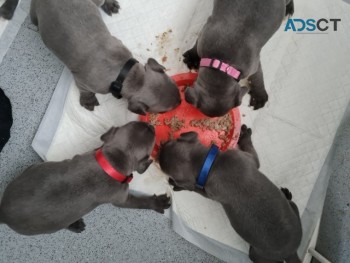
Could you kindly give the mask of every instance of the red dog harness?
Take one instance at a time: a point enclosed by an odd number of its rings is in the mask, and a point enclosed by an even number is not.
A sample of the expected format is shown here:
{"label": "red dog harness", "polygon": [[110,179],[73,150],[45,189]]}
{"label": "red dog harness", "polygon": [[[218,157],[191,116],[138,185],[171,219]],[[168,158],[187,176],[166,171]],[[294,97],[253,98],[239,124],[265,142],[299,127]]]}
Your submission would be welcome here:
{"label": "red dog harness", "polygon": [[111,177],[121,183],[130,183],[133,178],[133,177],[132,173],[130,176],[126,176],[122,174],[112,167],[112,166],[108,161],[103,154],[102,150],[101,148],[97,150],[95,154],[95,157],[97,161],[100,166],[104,171],[106,173]]}
{"label": "red dog harness", "polygon": [[213,68],[221,71],[225,73],[233,78],[238,81],[240,80],[241,72],[232,66],[221,61],[217,59],[203,58],[202,58],[200,62],[200,67],[204,67]]}

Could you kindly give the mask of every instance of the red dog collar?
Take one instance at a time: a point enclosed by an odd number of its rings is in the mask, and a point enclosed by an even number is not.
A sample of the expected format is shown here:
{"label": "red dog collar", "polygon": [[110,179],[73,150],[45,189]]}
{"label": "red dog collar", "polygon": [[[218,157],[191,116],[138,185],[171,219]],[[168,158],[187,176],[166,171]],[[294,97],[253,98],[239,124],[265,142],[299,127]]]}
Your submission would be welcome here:
{"label": "red dog collar", "polygon": [[97,150],[95,154],[95,157],[97,161],[100,166],[104,171],[106,173],[111,177],[121,183],[130,183],[133,178],[133,177],[132,173],[130,176],[126,176],[122,174],[112,167],[112,166],[108,161],[103,154],[102,150],[101,148]]}

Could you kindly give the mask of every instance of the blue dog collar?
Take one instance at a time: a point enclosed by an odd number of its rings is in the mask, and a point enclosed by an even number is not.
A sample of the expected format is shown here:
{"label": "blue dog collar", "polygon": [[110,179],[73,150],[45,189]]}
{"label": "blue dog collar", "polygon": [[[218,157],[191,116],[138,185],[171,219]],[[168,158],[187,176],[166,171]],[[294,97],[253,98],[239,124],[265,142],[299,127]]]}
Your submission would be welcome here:
{"label": "blue dog collar", "polygon": [[216,145],[213,144],[211,147],[209,152],[205,160],[200,173],[196,181],[196,187],[200,189],[203,189],[206,182],[213,163],[218,155],[219,149]]}

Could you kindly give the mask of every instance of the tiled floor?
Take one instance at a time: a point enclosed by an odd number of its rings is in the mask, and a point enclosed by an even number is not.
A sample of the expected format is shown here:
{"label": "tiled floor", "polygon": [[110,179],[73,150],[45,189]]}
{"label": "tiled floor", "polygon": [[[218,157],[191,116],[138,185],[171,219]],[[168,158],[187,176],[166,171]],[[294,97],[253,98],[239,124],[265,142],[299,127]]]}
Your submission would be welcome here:
{"label": "tiled floor", "polygon": [[350,153],[350,108],[349,106],[334,142],[334,150],[329,165],[329,172],[331,176],[325,202],[323,215],[321,221],[321,225],[319,237],[316,249],[323,255],[332,262],[337,263],[348,263],[350,259],[350,223]]}

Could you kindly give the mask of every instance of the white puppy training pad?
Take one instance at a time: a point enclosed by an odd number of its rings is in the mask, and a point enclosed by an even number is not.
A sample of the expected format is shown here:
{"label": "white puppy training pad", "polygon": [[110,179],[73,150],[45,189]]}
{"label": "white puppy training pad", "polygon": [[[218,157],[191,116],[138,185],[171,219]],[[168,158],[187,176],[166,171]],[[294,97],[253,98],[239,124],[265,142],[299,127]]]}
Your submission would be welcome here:
{"label": "white puppy training pad", "polygon": [[[0,62],[1,64],[2,60],[9,48],[24,20],[27,15],[27,13],[22,6],[22,1],[20,0],[18,4],[17,8],[12,19],[11,20],[7,20],[1,17],[0,18]],[[6,1],[4,0],[0,0],[0,7]]]}
{"label": "white puppy training pad", "polygon": [[[350,31],[350,21],[348,15],[350,6],[342,2],[295,0],[296,18],[323,17],[342,19],[338,32],[330,32],[326,35],[297,34],[293,32],[283,32],[284,24],[263,49],[262,62],[265,78],[265,84],[269,94],[269,101],[265,108],[255,112],[248,108],[249,98],[247,95],[241,108],[242,122],[253,128],[253,141],[261,161],[261,171],[276,184],[290,189],[301,213],[304,232],[303,242],[298,253],[303,256],[322,209],[327,181],[320,171],[331,146],[336,131],[350,98],[350,66],[348,62]],[[120,14],[109,17],[103,13],[103,18],[113,35],[121,39],[141,62],[146,62],[148,57],[153,57],[166,66],[170,75],[188,71],[181,61],[181,54],[193,46],[198,34],[212,10],[212,1],[188,0],[171,1],[141,0],[128,1],[120,0],[121,7]],[[101,146],[100,136],[112,126],[118,126],[137,119],[136,115],[127,111],[126,101],[116,99],[110,95],[97,95],[100,105],[92,113],[79,106],[79,94],[69,70],[65,69],[57,86],[49,107],[33,142],[33,147],[44,160],[59,161]],[[167,182],[167,177],[153,164],[143,175],[136,175],[130,186],[132,190],[144,194],[162,193],[166,192],[172,195],[172,207],[169,215],[173,222],[174,230],[188,240],[210,253],[227,262],[249,262],[247,255],[249,246],[233,230],[221,205],[196,194],[185,191],[173,193]]]}

